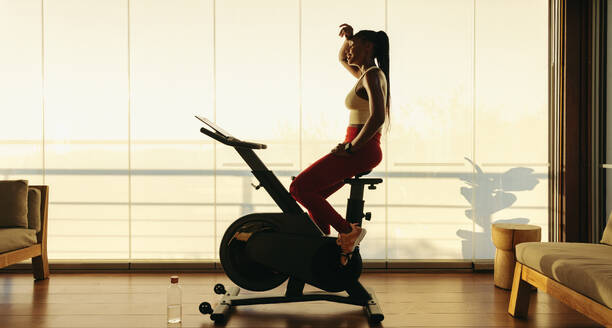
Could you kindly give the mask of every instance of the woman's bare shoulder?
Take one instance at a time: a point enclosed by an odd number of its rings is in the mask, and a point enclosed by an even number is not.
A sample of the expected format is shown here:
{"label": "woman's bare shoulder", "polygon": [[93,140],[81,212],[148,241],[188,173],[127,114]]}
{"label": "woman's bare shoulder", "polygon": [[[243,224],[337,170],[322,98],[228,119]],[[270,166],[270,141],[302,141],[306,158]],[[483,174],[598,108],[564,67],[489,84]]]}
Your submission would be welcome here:
{"label": "woman's bare shoulder", "polygon": [[364,86],[370,88],[372,87],[386,85],[386,77],[383,71],[378,67],[371,69],[367,71],[363,79],[364,81]]}

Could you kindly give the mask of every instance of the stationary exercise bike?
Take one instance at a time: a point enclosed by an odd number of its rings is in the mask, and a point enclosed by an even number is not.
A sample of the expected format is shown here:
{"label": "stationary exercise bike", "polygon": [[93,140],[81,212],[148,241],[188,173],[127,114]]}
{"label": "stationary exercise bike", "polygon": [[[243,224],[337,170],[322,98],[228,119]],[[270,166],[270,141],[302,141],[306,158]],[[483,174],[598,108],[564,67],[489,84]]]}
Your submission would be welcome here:
{"label": "stationary exercise bike", "polygon": [[[251,169],[259,184],[256,189],[263,187],[281,209],[283,213],[252,213],[237,219],[226,230],[220,244],[220,261],[225,272],[232,282],[242,288],[253,291],[267,291],[280,285],[289,279],[284,295],[260,296],[247,295],[239,296],[240,288],[232,287],[227,290],[221,283],[214,286],[214,293],[223,295],[218,305],[213,308],[209,302],[202,302],[198,308],[202,314],[210,314],[211,319],[216,322],[224,322],[228,317],[231,307],[246,305],[314,301],[328,301],[362,306],[367,314],[369,321],[375,324],[385,319],[373,291],[364,287],[358,280],[362,270],[362,262],[358,245],[346,266],[340,264],[340,248],[336,243],[336,238],[326,237],[319,228],[301,208],[273,173],[263,163],[252,149],[267,149],[265,144],[242,141],[234,137],[204,117],[195,116],[210,128],[202,127],[200,132],[235,149]],[[347,221],[361,225],[363,218],[370,221],[371,213],[363,213],[364,202],[363,198],[364,186],[369,185],[368,189],[376,189],[376,185],[383,181],[379,178],[360,178],[369,171],[345,180],[351,187],[346,216]],[[306,283],[331,293],[303,293]],[[332,294],[347,291],[348,296]]]}

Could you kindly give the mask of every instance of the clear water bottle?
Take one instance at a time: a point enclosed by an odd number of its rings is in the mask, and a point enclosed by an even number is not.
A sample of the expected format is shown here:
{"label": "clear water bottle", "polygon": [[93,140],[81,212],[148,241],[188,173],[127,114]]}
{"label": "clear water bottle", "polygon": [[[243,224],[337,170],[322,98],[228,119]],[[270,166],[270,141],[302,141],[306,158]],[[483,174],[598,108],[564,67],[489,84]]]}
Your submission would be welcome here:
{"label": "clear water bottle", "polygon": [[178,284],[178,276],[171,276],[171,283],[167,290],[167,319],[168,323],[180,323],[182,318],[182,302],[181,300],[182,296],[182,292],[181,288]]}

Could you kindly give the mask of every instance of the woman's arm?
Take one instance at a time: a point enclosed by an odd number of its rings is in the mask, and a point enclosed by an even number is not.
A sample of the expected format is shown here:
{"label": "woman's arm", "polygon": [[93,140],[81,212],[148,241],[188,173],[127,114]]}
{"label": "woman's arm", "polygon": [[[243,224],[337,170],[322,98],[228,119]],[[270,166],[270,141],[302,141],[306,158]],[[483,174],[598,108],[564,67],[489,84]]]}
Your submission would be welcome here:
{"label": "woman's arm", "polygon": [[348,43],[349,45],[348,39],[345,39],[345,40],[340,50],[339,55],[339,60],[342,65],[354,76],[357,78],[361,77],[360,76],[359,68],[358,67],[349,65],[347,59],[348,47],[349,49]]}
{"label": "woman's arm", "polygon": [[340,27],[341,29],[339,33],[339,37],[345,37],[345,41],[341,47],[339,54],[339,61],[351,74],[357,78],[360,78],[360,73],[359,68],[349,65],[347,59],[347,54],[349,50],[349,43],[348,41],[352,38],[353,34],[353,29],[350,25],[346,24],[341,24]]}
{"label": "woman's arm", "polygon": [[384,77],[380,76],[383,74],[378,68],[367,72],[363,80],[363,84],[368,94],[370,112],[370,116],[357,136],[353,139],[351,149],[357,151],[367,143],[376,133],[385,121],[385,104],[386,94],[381,85],[382,81],[384,84]]}

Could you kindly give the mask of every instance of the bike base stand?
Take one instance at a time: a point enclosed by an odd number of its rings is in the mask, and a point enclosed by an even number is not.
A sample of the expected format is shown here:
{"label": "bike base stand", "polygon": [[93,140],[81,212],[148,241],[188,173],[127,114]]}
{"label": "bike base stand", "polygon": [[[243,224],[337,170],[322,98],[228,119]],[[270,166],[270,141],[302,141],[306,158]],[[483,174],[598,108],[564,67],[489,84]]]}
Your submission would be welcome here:
{"label": "bike base stand", "polygon": [[207,313],[202,312],[202,307],[207,308],[207,306],[201,304],[200,309],[203,314],[210,314],[210,318],[217,323],[221,323],[227,321],[232,307],[247,305],[288,303],[318,301],[326,301],[353,305],[362,306],[367,314],[370,323],[379,323],[385,318],[379,304],[374,291],[365,288],[358,282],[356,283],[367,293],[368,299],[364,298],[357,298],[349,296],[343,296],[339,294],[319,292],[305,293],[298,295],[289,296],[280,294],[272,294],[267,296],[253,295],[240,295],[240,287],[230,287],[228,291],[224,294],[218,304],[212,309],[209,304]]}

